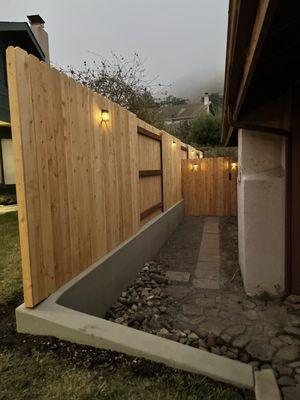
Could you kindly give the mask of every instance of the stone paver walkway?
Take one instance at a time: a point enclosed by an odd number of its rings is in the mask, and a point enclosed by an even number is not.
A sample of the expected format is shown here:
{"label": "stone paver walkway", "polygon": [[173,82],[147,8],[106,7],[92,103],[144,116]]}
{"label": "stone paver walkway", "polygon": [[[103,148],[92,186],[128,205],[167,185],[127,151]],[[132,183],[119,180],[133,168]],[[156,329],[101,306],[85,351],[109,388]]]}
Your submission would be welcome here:
{"label": "stone paver walkway", "polygon": [[121,295],[119,299],[107,313],[107,318],[113,321],[220,355],[252,364],[256,370],[273,368],[285,400],[293,400],[300,399],[300,296],[291,296],[287,299],[270,299],[266,293],[259,298],[249,298],[244,292],[238,263],[237,224],[236,218],[187,217],[177,229],[161,250],[156,259],[146,263],[132,284]]}
{"label": "stone paver walkway", "polygon": [[[238,265],[237,252],[237,227],[235,218],[187,218],[161,251],[156,261],[165,268],[170,284],[165,288],[165,292],[177,300],[177,305],[168,310],[171,315],[174,328],[197,333],[200,338],[205,338],[205,346],[214,353],[252,364],[257,369],[273,368],[285,400],[300,398],[300,297],[291,297],[285,301],[279,299],[271,300],[266,294],[260,298],[248,298],[243,290]],[[186,278],[173,280],[168,271],[178,271]],[[198,249],[196,257],[194,246]],[[186,279],[189,273],[190,279]]]}
{"label": "stone paver walkway", "polygon": [[220,289],[220,263],[221,259],[220,254],[219,223],[218,219],[207,218],[204,223],[204,225],[202,237],[199,254],[196,267],[194,273],[194,278],[192,281],[192,285],[197,288],[210,289]]}

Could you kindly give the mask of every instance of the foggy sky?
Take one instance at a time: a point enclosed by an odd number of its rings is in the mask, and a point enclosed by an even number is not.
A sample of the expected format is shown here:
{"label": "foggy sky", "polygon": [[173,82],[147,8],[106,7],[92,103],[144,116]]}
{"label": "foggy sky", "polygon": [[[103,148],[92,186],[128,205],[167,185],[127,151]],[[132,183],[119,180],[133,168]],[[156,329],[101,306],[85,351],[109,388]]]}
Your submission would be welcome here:
{"label": "foggy sky", "polygon": [[129,58],[136,52],[145,60],[145,67],[150,78],[159,76],[158,81],[165,84],[174,84],[174,92],[181,95],[187,93],[192,97],[197,97],[198,85],[201,90],[219,89],[224,71],[227,23],[228,0],[37,0],[0,0],[1,4],[0,21],[26,21],[26,15],[39,13],[46,22],[45,27],[49,35],[51,62],[57,67],[65,67],[69,65],[80,68],[84,60],[100,59],[91,52],[107,57],[114,52]]}

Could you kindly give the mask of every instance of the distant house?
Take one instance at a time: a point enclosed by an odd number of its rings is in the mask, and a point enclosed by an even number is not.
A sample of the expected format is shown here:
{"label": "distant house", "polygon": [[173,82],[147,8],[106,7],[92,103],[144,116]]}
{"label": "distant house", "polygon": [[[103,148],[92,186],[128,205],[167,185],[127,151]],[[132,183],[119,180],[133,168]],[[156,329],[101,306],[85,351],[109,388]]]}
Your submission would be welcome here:
{"label": "distant house", "polygon": [[162,107],[160,110],[161,115],[165,125],[170,128],[170,127],[176,130],[176,127],[180,125],[184,122],[189,122],[194,120],[202,114],[210,114],[208,113],[214,114],[214,109],[211,101],[210,101],[208,93],[204,93],[203,102],[199,103],[191,103],[175,105],[170,105]]}
{"label": "distant house", "polygon": [[16,46],[20,47],[41,60],[49,62],[48,37],[47,33],[43,29],[44,22],[40,16],[36,15],[28,16],[30,26],[25,22],[0,22],[0,191],[10,191],[14,186],[15,182],[11,132],[7,82],[6,65],[6,48],[10,46]]}

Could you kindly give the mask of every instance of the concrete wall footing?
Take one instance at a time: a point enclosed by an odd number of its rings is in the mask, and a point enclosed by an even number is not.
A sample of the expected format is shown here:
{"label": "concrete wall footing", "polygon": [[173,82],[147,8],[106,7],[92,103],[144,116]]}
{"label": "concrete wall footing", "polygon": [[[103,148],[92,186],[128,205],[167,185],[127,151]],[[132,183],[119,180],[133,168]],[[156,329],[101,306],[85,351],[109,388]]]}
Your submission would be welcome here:
{"label": "concrete wall footing", "polygon": [[18,331],[32,334],[54,336],[61,339],[77,343],[116,351],[137,357],[142,357],[156,362],[160,362],[172,367],[203,375],[216,380],[242,388],[254,389],[254,378],[252,366],[185,345],[109,321],[60,306],[56,303],[46,300],[34,309],[29,309],[22,305],[16,309]]}

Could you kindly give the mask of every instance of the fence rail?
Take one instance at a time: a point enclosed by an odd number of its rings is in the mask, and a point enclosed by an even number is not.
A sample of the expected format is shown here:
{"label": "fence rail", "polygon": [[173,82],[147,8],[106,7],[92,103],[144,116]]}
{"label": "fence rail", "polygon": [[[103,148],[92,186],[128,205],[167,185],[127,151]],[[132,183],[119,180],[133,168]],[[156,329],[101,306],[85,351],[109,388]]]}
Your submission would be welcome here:
{"label": "fence rail", "polygon": [[[164,202],[163,197],[164,193],[163,180],[163,155],[162,136],[155,134],[148,130],[139,126],[138,125],[137,131],[138,135],[142,135],[139,139],[144,143],[144,147],[139,149],[141,152],[147,150],[151,145],[154,164],[149,166],[156,166],[157,169],[151,169],[139,170],[140,186],[141,187],[140,194],[140,203],[141,207],[140,214],[140,221],[143,223],[151,217],[153,213],[157,213],[164,210]],[[144,158],[148,157],[148,154],[143,154]],[[148,203],[151,198],[152,204]],[[141,182],[142,178],[146,179]],[[151,197],[155,194],[155,198]],[[150,141],[156,141],[153,143]],[[144,159],[142,161],[144,164]],[[150,177],[157,177],[153,178]]]}
{"label": "fence rail", "polygon": [[[182,142],[167,133],[161,131],[138,119],[135,115],[100,95],[95,93],[18,48],[9,47],[7,51],[7,65],[17,193],[19,208],[19,224],[22,259],[24,298],[26,306],[33,307],[105,254],[137,232],[143,224],[182,199],[181,180]],[[109,110],[110,120],[105,123],[101,122],[101,110]],[[188,145],[188,152],[196,157],[197,151]]]}

